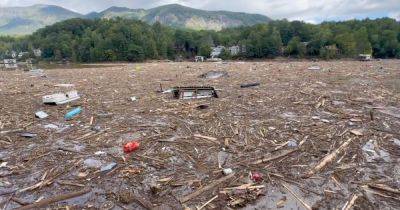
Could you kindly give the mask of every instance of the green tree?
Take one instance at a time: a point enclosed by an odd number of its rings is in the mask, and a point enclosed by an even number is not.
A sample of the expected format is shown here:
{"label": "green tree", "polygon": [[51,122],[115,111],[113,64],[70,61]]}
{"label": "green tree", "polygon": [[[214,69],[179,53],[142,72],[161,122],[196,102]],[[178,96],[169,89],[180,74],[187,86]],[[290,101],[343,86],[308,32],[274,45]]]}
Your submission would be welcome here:
{"label": "green tree", "polygon": [[302,44],[300,37],[296,37],[298,36],[294,37],[293,37],[288,44],[287,48],[286,49],[286,54],[290,56],[293,56],[301,58],[305,56],[306,52],[306,46],[303,42]]}
{"label": "green tree", "polygon": [[366,27],[362,27],[362,28],[356,31],[354,35],[354,36],[356,43],[356,53],[359,54],[372,54],[372,47],[370,42],[368,38],[368,33]]}
{"label": "green tree", "polygon": [[138,46],[134,44],[130,44],[132,45],[129,45],[127,57],[128,61],[143,61],[145,58],[145,54],[142,48],[143,47]]}
{"label": "green tree", "polygon": [[210,57],[211,52],[212,50],[210,46],[208,45],[201,45],[199,48],[199,50],[198,55],[206,57]]}
{"label": "green tree", "polygon": [[223,49],[219,57],[224,60],[231,60],[232,58],[232,56],[229,50],[227,49]]}
{"label": "green tree", "polygon": [[351,33],[343,33],[345,34],[340,34],[336,36],[335,40],[337,44],[339,51],[340,55],[343,57],[354,57],[356,54],[356,43],[354,37]]}

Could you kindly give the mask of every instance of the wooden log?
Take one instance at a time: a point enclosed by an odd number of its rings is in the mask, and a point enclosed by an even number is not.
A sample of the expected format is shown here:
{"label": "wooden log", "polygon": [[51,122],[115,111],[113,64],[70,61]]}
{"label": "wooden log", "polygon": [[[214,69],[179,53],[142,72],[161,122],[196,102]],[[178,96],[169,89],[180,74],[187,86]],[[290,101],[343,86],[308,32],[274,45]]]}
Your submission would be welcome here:
{"label": "wooden log", "polygon": [[359,196],[355,194],[354,194],[348,202],[345,202],[347,203],[343,206],[342,210],[349,210],[354,206],[355,202],[358,198]]}
{"label": "wooden log", "polygon": [[206,136],[205,136],[198,134],[194,134],[194,137],[203,139],[211,142],[216,144],[220,144],[221,143],[217,141],[217,138]]}
{"label": "wooden log", "polygon": [[24,206],[16,209],[17,210],[22,210],[37,209],[48,205],[54,203],[65,200],[73,198],[89,193],[92,190],[90,189],[85,189],[80,191],[69,193],[64,194],[50,198],[39,201],[39,202]]}
{"label": "wooden log", "polygon": [[229,175],[221,178],[204,187],[203,187],[192,193],[188,195],[181,198],[180,201],[182,203],[184,203],[200,195],[205,192],[214,188],[224,182],[234,177],[235,173],[233,173]]}
{"label": "wooden log", "polygon": [[395,194],[400,194],[400,190],[391,188],[391,187],[381,184],[368,184],[368,187],[373,189],[387,192]]}
{"label": "wooden log", "polygon": [[345,142],[338,148],[334,151],[326,156],[312,169],[301,177],[305,179],[308,178],[312,176],[334,160],[335,160],[338,155],[347,148],[349,144],[353,141],[353,138],[350,138]]}
{"label": "wooden log", "polygon": [[297,151],[299,150],[297,149],[292,149],[294,150],[289,150],[282,153],[278,155],[271,157],[260,159],[250,164],[255,164],[253,165],[264,163],[270,162],[284,157]]}
{"label": "wooden log", "polygon": [[311,206],[309,205],[298,196],[287,186],[283,183],[280,184],[291,194],[306,208],[304,209],[311,210],[312,210]]}

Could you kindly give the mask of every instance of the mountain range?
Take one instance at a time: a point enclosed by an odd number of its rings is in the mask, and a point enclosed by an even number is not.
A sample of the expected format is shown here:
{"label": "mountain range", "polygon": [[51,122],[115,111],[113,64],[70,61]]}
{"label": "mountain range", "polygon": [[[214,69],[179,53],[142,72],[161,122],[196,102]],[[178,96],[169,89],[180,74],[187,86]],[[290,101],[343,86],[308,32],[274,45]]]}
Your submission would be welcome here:
{"label": "mountain range", "polygon": [[84,15],[58,6],[50,5],[36,5],[25,7],[0,7],[0,35],[23,35],[32,33],[38,29],[67,19],[76,18],[85,18],[89,19],[104,18],[108,19],[117,17],[135,19],[141,20],[151,24],[157,22],[170,26],[178,28],[185,28],[197,30],[220,30],[224,28],[228,28],[242,26],[247,26],[267,22],[271,20],[269,17],[263,15],[224,11],[210,11],[195,9],[175,4],[171,4],[150,9],[132,9],[124,7],[111,7],[101,12],[94,12]]}

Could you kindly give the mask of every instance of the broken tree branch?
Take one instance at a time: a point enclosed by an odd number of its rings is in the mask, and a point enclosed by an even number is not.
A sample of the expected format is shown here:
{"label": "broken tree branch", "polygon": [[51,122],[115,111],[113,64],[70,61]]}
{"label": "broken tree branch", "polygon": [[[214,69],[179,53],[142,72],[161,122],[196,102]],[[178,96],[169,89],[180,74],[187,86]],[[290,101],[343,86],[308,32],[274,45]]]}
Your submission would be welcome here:
{"label": "broken tree branch", "polygon": [[280,184],[291,194],[304,206],[307,210],[312,210],[311,206],[310,206],[293,192],[290,188],[283,183],[281,182]]}
{"label": "broken tree branch", "polygon": [[320,171],[322,169],[328,164],[334,160],[342,151],[344,151],[353,140],[353,138],[350,138],[345,142],[338,148],[334,151],[326,156],[312,169],[309,172],[301,177],[305,179],[308,178],[312,176],[316,173]]}
{"label": "broken tree branch", "polygon": [[198,134],[194,134],[194,137],[199,138],[212,142],[216,144],[220,144],[221,143],[217,141],[217,138],[206,136],[205,136]]}
{"label": "broken tree branch", "polygon": [[292,149],[294,150],[289,150],[278,155],[271,157],[260,159],[250,164],[256,165],[257,164],[265,163],[279,159],[284,157],[297,151],[299,150],[297,149]]}
{"label": "broken tree branch", "polygon": [[37,209],[48,205],[54,203],[65,200],[80,196],[88,193],[92,190],[90,189],[86,189],[79,191],[65,194],[57,196],[47,199],[42,200],[36,203],[35,203],[21,207],[15,210],[22,210]]}
{"label": "broken tree branch", "polygon": [[387,192],[396,194],[400,194],[400,190],[391,188],[391,187],[381,184],[368,184],[368,187],[373,189]]}
{"label": "broken tree branch", "polygon": [[197,208],[197,210],[201,210],[202,209],[212,202],[214,200],[218,198],[218,195],[215,196],[201,206]]}
{"label": "broken tree branch", "polygon": [[348,200],[344,206],[343,206],[342,210],[350,210],[353,206],[354,205],[356,200],[357,200],[359,196],[356,194],[354,194],[349,201]]}
{"label": "broken tree branch", "polygon": [[188,195],[181,198],[180,201],[182,203],[184,203],[192,199],[213,188],[230,179],[233,177],[234,177],[235,173],[233,173],[229,175],[221,178],[206,186],[201,188],[194,192]]}

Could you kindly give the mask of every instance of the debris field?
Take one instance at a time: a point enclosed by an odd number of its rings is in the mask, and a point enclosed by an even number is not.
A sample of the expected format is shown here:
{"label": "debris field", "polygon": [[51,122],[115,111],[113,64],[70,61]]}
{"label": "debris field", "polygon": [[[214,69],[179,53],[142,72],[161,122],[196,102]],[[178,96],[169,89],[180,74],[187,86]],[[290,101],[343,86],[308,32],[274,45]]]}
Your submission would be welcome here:
{"label": "debris field", "polygon": [[[39,74],[20,71],[0,71],[0,208],[7,209],[225,209],[396,209],[400,203],[400,60],[377,60],[369,62],[349,61],[290,61],[191,63],[160,62],[133,64],[115,64],[72,69],[65,68],[45,70]],[[174,98],[170,87],[214,87],[219,98],[184,99]],[[44,104],[42,98],[47,95],[70,92],[75,90],[80,96],[65,104]]]}

